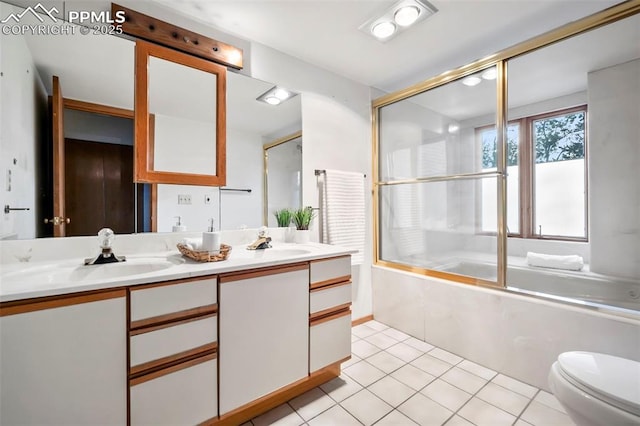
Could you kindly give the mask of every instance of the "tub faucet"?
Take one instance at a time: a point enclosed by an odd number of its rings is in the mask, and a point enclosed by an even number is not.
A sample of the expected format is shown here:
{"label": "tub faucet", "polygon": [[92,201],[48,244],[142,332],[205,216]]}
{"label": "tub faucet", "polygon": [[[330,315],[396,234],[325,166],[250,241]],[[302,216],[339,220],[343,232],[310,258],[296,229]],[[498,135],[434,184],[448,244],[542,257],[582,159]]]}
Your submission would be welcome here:
{"label": "tub faucet", "polygon": [[267,228],[264,226],[259,229],[258,235],[258,239],[247,247],[248,250],[260,250],[264,249],[271,248],[270,242],[272,237],[267,236]]}
{"label": "tub faucet", "polygon": [[112,251],[111,245],[115,235],[114,231],[109,228],[103,228],[98,233],[100,243],[101,253],[94,258],[87,258],[84,262],[85,265],[92,265],[110,263],[123,262],[127,260],[124,256],[116,256]]}

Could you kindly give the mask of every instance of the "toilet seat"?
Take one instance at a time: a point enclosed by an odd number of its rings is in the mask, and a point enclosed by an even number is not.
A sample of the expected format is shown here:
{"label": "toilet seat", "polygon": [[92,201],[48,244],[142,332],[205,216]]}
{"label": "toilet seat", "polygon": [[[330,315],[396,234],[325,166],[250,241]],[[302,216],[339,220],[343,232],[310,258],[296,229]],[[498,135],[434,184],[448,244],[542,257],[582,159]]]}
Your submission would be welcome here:
{"label": "toilet seat", "polygon": [[635,361],[604,354],[585,352],[565,352],[558,357],[558,370],[561,376],[586,393],[605,402],[640,417],[640,363]]}

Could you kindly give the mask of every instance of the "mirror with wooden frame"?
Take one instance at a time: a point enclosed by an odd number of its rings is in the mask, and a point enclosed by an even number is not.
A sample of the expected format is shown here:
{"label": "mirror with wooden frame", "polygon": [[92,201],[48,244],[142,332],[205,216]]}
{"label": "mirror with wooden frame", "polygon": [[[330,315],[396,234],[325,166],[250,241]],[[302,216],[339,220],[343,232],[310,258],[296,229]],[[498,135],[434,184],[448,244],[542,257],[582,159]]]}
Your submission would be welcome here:
{"label": "mirror with wooden frame", "polygon": [[142,183],[184,184],[206,186],[224,186],[226,182],[226,68],[206,60],[137,39],[136,46],[135,116],[135,162],[134,181]]}

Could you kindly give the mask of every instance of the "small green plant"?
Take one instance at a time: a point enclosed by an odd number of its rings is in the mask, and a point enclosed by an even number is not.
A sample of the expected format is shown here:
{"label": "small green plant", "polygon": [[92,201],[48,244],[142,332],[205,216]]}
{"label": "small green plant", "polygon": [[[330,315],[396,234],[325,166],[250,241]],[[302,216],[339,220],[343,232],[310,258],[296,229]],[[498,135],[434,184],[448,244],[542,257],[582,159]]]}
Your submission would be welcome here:
{"label": "small green plant", "polygon": [[274,213],[279,228],[280,227],[288,227],[291,222],[293,213],[290,209],[285,208],[280,210],[276,210]]}
{"label": "small green plant", "polygon": [[311,222],[315,216],[315,213],[311,206],[306,206],[308,207],[301,208],[293,211],[292,218],[297,230],[308,230]]}

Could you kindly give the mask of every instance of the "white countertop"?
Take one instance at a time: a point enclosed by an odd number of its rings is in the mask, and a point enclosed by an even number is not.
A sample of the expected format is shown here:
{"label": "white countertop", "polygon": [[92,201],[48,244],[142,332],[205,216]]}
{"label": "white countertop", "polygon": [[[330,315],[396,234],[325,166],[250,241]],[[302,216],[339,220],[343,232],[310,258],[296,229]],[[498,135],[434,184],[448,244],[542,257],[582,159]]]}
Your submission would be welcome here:
{"label": "white countertop", "polygon": [[0,302],[6,302],[41,297],[128,286],[232,272],[281,265],[349,254],[356,251],[342,247],[316,243],[300,244],[275,243],[271,249],[259,250],[246,250],[246,245],[234,246],[228,259],[224,261],[199,263],[183,256],[176,250],[161,252],[129,254],[126,262],[102,265],[84,266],[84,258],[75,258],[59,261],[26,262],[3,265],[0,277]]}

